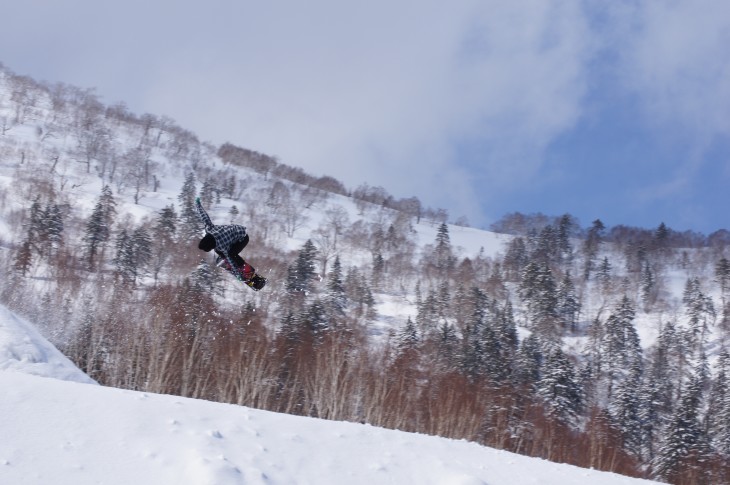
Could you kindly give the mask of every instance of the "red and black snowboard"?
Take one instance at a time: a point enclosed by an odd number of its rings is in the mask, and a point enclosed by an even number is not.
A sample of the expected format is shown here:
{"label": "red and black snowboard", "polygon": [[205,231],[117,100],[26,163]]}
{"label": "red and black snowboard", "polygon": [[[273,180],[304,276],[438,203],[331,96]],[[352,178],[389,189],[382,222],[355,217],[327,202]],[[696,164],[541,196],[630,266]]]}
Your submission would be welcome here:
{"label": "red and black snowboard", "polygon": [[218,257],[216,260],[216,265],[223,268],[255,291],[261,290],[266,284],[267,279],[257,274],[255,269],[251,265],[244,261],[242,266],[234,270],[228,259]]}

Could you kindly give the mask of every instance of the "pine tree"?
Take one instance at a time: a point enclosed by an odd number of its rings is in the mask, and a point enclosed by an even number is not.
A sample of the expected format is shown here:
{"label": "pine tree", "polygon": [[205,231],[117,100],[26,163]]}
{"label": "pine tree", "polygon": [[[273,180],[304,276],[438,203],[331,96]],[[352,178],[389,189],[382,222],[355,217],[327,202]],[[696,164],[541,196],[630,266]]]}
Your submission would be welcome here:
{"label": "pine tree", "polygon": [[[510,377],[517,345],[517,337],[515,323],[510,302],[501,308],[496,300],[491,300],[481,289],[473,287],[468,302],[472,309],[471,313],[463,324],[463,335],[461,349],[458,359],[459,367],[464,375],[472,381],[483,378],[495,383],[502,382]],[[448,325],[445,320],[433,333],[437,342],[442,341],[449,332]]]}
{"label": "pine tree", "polygon": [[204,260],[201,260],[191,275],[191,281],[197,291],[220,295],[223,295],[223,288],[221,283],[220,272],[216,271],[214,267]]}
{"label": "pine tree", "polygon": [[113,261],[116,269],[117,274],[121,276],[124,281],[131,281],[135,270],[133,269],[134,261],[133,249],[131,239],[126,229],[124,229],[117,235],[116,242],[116,255]]}
{"label": "pine tree", "polygon": [[595,262],[595,258],[597,257],[603,237],[603,233],[605,229],[604,223],[598,219],[592,222],[592,227],[589,229],[587,237],[584,242],[583,248],[585,265],[584,268],[584,278],[588,280],[594,268]]}
{"label": "pine tree", "polygon": [[109,186],[104,186],[90,217],[86,223],[82,241],[89,267],[89,269],[93,269],[96,263],[96,259],[97,255],[101,254],[104,248],[111,236],[111,229],[116,213],[116,202],[115,202]]}
{"label": "pine tree", "polygon": [[483,370],[484,376],[488,378],[490,382],[495,383],[503,382],[510,375],[510,369],[511,357],[503,346],[494,327],[489,323],[481,327],[481,346],[484,353],[483,362],[484,368]]}
{"label": "pine tree", "polygon": [[558,233],[557,237],[558,247],[560,252],[561,260],[567,260],[568,262],[572,261],[573,255],[573,248],[570,239],[571,234],[575,225],[573,217],[568,214],[564,214],[560,219],[558,225]]}
{"label": "pine tree", "polygon": [[445,281],[439,286],[438,293],[436,296],[436,305],[438,318],[442,321],[446,319],[449,312],[451,303],[451,299],[450,286],[448,281]]}
{"label": "pine tree", "polygon": [[727,330],[730,325],[730,305],[727,298],[728,291],[730,291],[730,261],[726,258],[722,258],[717,264],[715,268],[715,280],[718,284],[720,288],[720,293],[722,305],[722,327]]}
{"label": "pine tree", "polygon": [[525,386],[532,390],[540,379],[543,362],[543,357],[542,346],[538,336],[533,333],[522,341],[516,355],[515,364],[515,383],[520,386]]}
{"label": "pine tree", "polygon": [[234,175],[232,175],[224,179],[223,186],[223,194],[227,197],[233,199],[236,185],[236,179]]}
{"label": "pine tree", "polygon": [[15,260],[13,266],[15,270],[20,272],[22,276],[25,276],[31,265],[32,259],[31,243],[26,240],[20,246],[16,254]]}
{"label": "pine tree", "polygon": [[345,315],[345,311],[347,307],[347,297],[342,279],[342,270],[339,256],[336,256],[330,272],[327,279],[327,294],[325,299],[325,303],[330,320],[334,322],[342,320]]}
{"label": "pine tree", "polygon": [[576,378],[574,366],[560,348],[554,347],[548,352],[537,387],[537,394],[542,400],[548,411],[549,415],[562,421],[568,423],[574,422],[581,404],[581,393]]}
{"label": "pine tree", "polygon": [[560,285],[557,291],[557,311],[562,320],[565,325],[569,326],[572,332],[575,332],[577,317],[580,311],[581,305],[576,294],[574,285],[569,271],[567,272]]}
{"label": "pine tree", "polygon": [[711,389],[707,413],[707,424],[706,429],[709,433],[715,448],[718,452],[724,455],[730,455],[730,387],[728,387],[728,373],[730,370],[730,355],[725,348],[722,348],[716,364],[717,372]]}
{"label": "pine tree", "polygon": [[45,209],[42,216],[42,223],[45,234],[45,238],[48,243],[51,252],[57,250],[62,244],[64,226],[63,219],[63,215],[60,208],[57,204],[48,204]]}
{"label": "pine tree", "polygon": [[645,309],[649,309],[655,300],[655,288],[656,280],[651,267],[648,261],[644,261],[642,268],[641,279],[641,298]]}
{"label": "pine tree", "polygon": [[540,333],[541,337],[547,340],[556,340],[559,336],[557,305],[558,301],[556,284],[551,270],[546,262],[538,263],[531,261],[524,269],[518,292],[519,296],[527,306],[529,320],[535,331]]}
{"label": "pine tree", "polygon": [[140,227],[130,235],[126,229],[121,231],[118,236],[116,242],[116,255],[114,262],[117,272],[125,282],[136,284],[137,279],[144,271],[144,269],[151,259],[151,240],[149,234],[144,228]]}
{"label": "pine tree", "polygon": [[202,224],[196,210],[194,205],[196,192],[195,177],[193,173],[189,173],[186,178],[179,194],[178,199],[181,208],[180,215],[180,220],[181,224],[180,231],[180,235],[183,241],[199,238],[201,236]]}
{"label": "pine tree", "polygon": [[137,277],[143,274],[152,257],[151,238],[147,230],[143,227],[139,227],[133,233],[131,238],[133,257],[134,255],[134,268],[135,270],[133,279],[135,282]]}
{"label": "pine tree", "polygon": [[614,379],[625,370],[640,364],[642,355],[638,334],[634,325],[635,309],[629,298],[625,296],[614,310],[605,323],[605,353],[612,379]]}
{"label": "pine tree", "polygon": [[96,257],[102,246],[108,239],[108,229],[104,223],[102,204],[98,201],[89,219],[86,224],[85,232],[82,240],[90,270],[94,267]]}
{"label": "pine tree", "polygon": [[504,357],[511,362],[518,347],[518,343],[517,327],[514,316],[513,306],[509,298],[504,305],[503,309],[499,313],[499,323],[497,332],[500,343],[505,352]]}
{"label": "pine tree", "polygon": [[[595,385],[602,378],[605,371],[605,360],[603,350],[604,346],[603,342],[605,338],[605,327],[599,316],[596,316],[589,325],[587,331],[587,341],[582,353],[584,364],[584,376],[590,379],[591,385]],[[599,393],[594,391],[595,395]]]}
{"label": "pine tree", "polygon": [[402,354],[406,352],[411,352],[417,350],[420,342],[417,329],[415,324],[409,316],[406,323],[406,324],[398,333],[396,343],[396,347],[398,354]]}
{"label": "pine tree", "polygon": [[598,268],[596,276],[598,281],[601,285],[603,292],[607,293],[611,286],[612,270],[610,262],[608,257],[604,257],[601,262],[600,266]]}
{"label": "pine tree", "polygon": [[43,210],[38,198],[36,198],[30,208],[29,213],[29,220],[27,228],[27,240],[35,250],[37,254],[41,255],[45,245],[45,240],[46,234],[43,225]]}
{"label": "pine tree", "polygon": [[441,223],[437,232],[436,239],[436,245],[433,256],[434,264],[440,276],[444,277],[448,276],[449,272],[453,269],[455,260],[452,251],[448,227],[446,223]]}
{"label": "pine tree", "polygon": [[537,238],[535,250],[531,257],[532,260],[547,264],[559,263],[561,259],[561,253],[558,233],[551,224],[547,226],[544,227]]}
{"label": "pine tree", "polygon": [[290,292],[297,292],[299,291],[307,293],[310,289],[311,282],[314,278],[316,274],[315,263],[317,250],[311,240],[307,240],[299,251],[296,263],[289,267],[287,281],[287,290]]}
{"label": "pine tree", "polygon": [[647,368],[648,374],[647,379],[654,384],[655,391],[653,399],[656,404],[657,412],[661,418],[666,418],[673,408],[677,387],[681,380],[681,372],[678,360],[682,358],[680,346],[680,338],[673,322],[668,320],[662,328]]}
{"label": "pine tree", "polygon": [[703,343],[708,331],[710,321],[715,318],[715,312],[713,303],[711,297],[705,295],[701,290],[701,285],[699,279],[695,277],[687,280],[685,287],[683,298],[683,302],[686,307],[686,313],[689,318],[689,324],[692,334],[694,344],[697,345]]}
{"label": "pine tree", "polygon": [[215,199],[215,186],[210,179],[206,179],[201,187],[199,196],[203,205],[206,206],[210,206],[214,203]]}
{"label": "pine tree", "polygon": [[434,289],[432,287],[425,299],[422,299],[417,305],[416,323],[425,339],[431,338],[436,332],[439,324],[439,310],[438,299]]}
{"label": "pine tree", "polygon": [[660,433],[662,423],[659,404],[661,389],[661,384],[650,376],[643,379],[637,393],[638,399],[639,444],[641,444],[637,455],[642,462],[651,462],[655,457],[654,447],[656,440]]}
{"label": "pine tree", "polygon": [[156,239],[162,239],[168,242],[174,241],[177,229],[177,215],[175,211],[174,206],[171,204],[160,210],[154,229],[154,234]]}
{"label": "pine tree", "polygon": [[458,358],[457,354],[459,341],[454,327],[444,320],[439,328],[436,352],[437,357],[438,367],[441,372],[448,372],[457,368]]}
{"label": "pine tree", "polygon": [[359,316],[365,315],[371,319],[375,317],[374,309],[375,301],[369,284],[366,277],[359,271],[357,267],[350,267],[348,271],[344,284],[348,300],[352,303],[353,307],[350,313]]}
{"label": "pine tree", "polygon": [[715,279],[719,285],[721,292],[724,296],[730,289],[730,261],[726,258],[722,257],[718,262],[715,268]]}
{"label": "pine tree", "polygon": [[641,388],[641,378],[642,370],[640,361],[635,361],[629,370],[628,374],[617,386],[612,396],[609,408],[615,426],[621,433],[623,440],[623,448],[636,456],[640,456],[642,451],[642,429],[640,401],[640,395],[637,391]]}
{"label": "pine tree", "polygon": [[469,303],[471,307],[471,313],[462,329],[462,346],[459,357],[459,367],[461,371],[469,380],[474,381],[484,376],[487,367],[486,362],[487,356],[484,345],[485,320],[487,316],[488,296],[480,289],[474,286],[470,292],[470,296]]}
{"label": "pine tree", "polygon": [[527,306],[531,319],[533,319],[536,312],[534,308],[539,294],[540,266],[535,262],[530,261],[524,268],[520,276],[520,283],[518,289],[518,294],[523,303]]}
{"label": "pine tree", "polygon": [[378,278],[379,279],[384,278],[387,274],[386,265],[385,260],[383,256],[380,252],[376,252],[373,256],[373,269],[372,273],[374,278]]}
{"label": "pine tree", "polygon": [[669,230],[663,221],[662,221],[656,230],[655,229],[653,240],[655,246],[658,250],[663,251],[667,248],[669,237]]}
{"label": "pine tree", "polygon": [[521,276],[526,265],[528,264],[529,260],[527,249],[525,241],[522,237],[516,237],[510,241],[504,259],[504,265],[506,272],[506,277],[511,281],[518,280]]}
{"label": "pine tree", "polygon": [[116,214],[116,205],[111,188],[107,184],[102,188],[102,192],[99,198],[99,202],[101,205],[105,226],[109,232],[107,238],[108,240]]}
{"label": "pine tree", "polygon": [[480,328],[471,323],[465,326],[463,331],[462,346],[459,358],[459,367],[464,376],[473,382],[483,375],[485,366],[484,359],[484,352]]}
{"label": "pine tree", "polygon": [[177,228],[177,216],[175,212],[174,206],[171,204],[160,210],[152,230],[151,252],[150,265],[152,271],[152,275],[156,284],[160,273],[164,266],[173,254],[172,249],[174,244]]}
{"label": "pine tree", "polygon": [[303,328],[312,338],[313,343],[318,344],[322,343],[330,327],[327,321],[327,312],[324,303],[319,299],[315,299],[304,314],[302,324]]}
{"label": "pine tree", "polygon": [[278,338],[280,338],[283,343],[284,348],[282,350],[283,354],[282,371],[284,373],[288,372],[288,365],[297,347],[302,341],[302,330],[297,322],[295,317],[292,311],[286,311],[280,325],[280,329],[278,332]]}
{"label": "pine tree", "polygon": [[654,464],[654,477],[672,481],[680,471],[685,473],[707,457],[708,450],[706,437],[699,423],[699,413],[701,401],[701,378],[695,373],[683,390],[680,397],[680,402],[669,424],[664,442],[658,451]]}

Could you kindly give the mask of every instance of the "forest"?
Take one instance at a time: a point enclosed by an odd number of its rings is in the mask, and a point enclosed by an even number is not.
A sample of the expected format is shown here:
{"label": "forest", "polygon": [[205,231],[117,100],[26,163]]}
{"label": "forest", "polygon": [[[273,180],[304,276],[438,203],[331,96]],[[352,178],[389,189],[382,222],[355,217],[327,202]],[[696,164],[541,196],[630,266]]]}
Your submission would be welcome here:
{"label": "forest", "polygon": [[[721,230],[709,235],[675,231],[658,221],[656,228],[607,227],[598,219],[584,227],[572,215],[508,214],[480,234],[485,241],[500,240],[500,250],[468,252],[458,241],[465,222],[454,224],[446,210],[424,207],[417,197],[398,199],[366,182],[352,190],[330,176],[313,176],[272,156],[228,143],[214,147],[165,116],[131,114],[124,104],[104,105],[93,90],[37,81],[0,66],[0,303],[27,317],[81,369],[102,385],[232,403],[278,412],[354,422],[466,440],[527,455],[676,484],[730,483],[730,355],[726,344],[730,331],[730,232]],[[255,293],[216,269],[196,247],[203,228],[192,203],[199,196],[217,223],[243,223],[256,239],[244,254],[270,281],[265,289]],[[391,315],[394,300],[402,311]]]}

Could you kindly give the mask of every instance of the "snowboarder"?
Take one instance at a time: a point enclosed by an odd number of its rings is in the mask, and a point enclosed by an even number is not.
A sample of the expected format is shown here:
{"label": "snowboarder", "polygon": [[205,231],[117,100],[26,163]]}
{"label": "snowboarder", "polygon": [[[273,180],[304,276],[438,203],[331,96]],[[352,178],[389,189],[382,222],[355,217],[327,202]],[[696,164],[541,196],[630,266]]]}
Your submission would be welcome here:
{"label": "snowboarder", "polygon": [[213,249],[218,256],[216,260],[216,265],[222,267],[255,291],[262,289],[266,285],[267,279],[257,274],[255,269],[242,258],[239,254],[250,241],[245,227],[240,225],[214,225],[197,197],[195,203],[198,213],[205,226],[205,234],[198,244],[199,249],[209,253]]}
{"label": "snowboarder", "polygon": [[199,249],[208,252],[214,249],[218,256],[217,263],[221,263],[224,259],[234,268],[241,268],[243,279],[248,281],[254,274],[246,274],[245,262],[239,254],[246,246],[250,240],[245,227],[240,225],[214,225],[202,206],[199,196],[195,201],[196,208],[201,219],[205,226],[205,234],[198,244]]}

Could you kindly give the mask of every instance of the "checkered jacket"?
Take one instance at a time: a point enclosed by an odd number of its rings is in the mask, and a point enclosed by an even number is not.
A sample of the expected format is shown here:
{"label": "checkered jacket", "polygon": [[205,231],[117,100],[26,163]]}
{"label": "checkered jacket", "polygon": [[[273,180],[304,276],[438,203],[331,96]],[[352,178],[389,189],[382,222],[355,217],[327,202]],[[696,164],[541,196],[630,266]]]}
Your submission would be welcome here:
{"label": "checkered jacket", "polygon": [[214,225],[206,212],[198,201],[196,201],[196,208],[201,219],[205,226],[205,232],[212,235],[215,239],[216,243],[215,249],[225,255],[230,257],[229,252],[232,245],[236,242],[243,240],[247,234],[245,227],[240,225]]}

